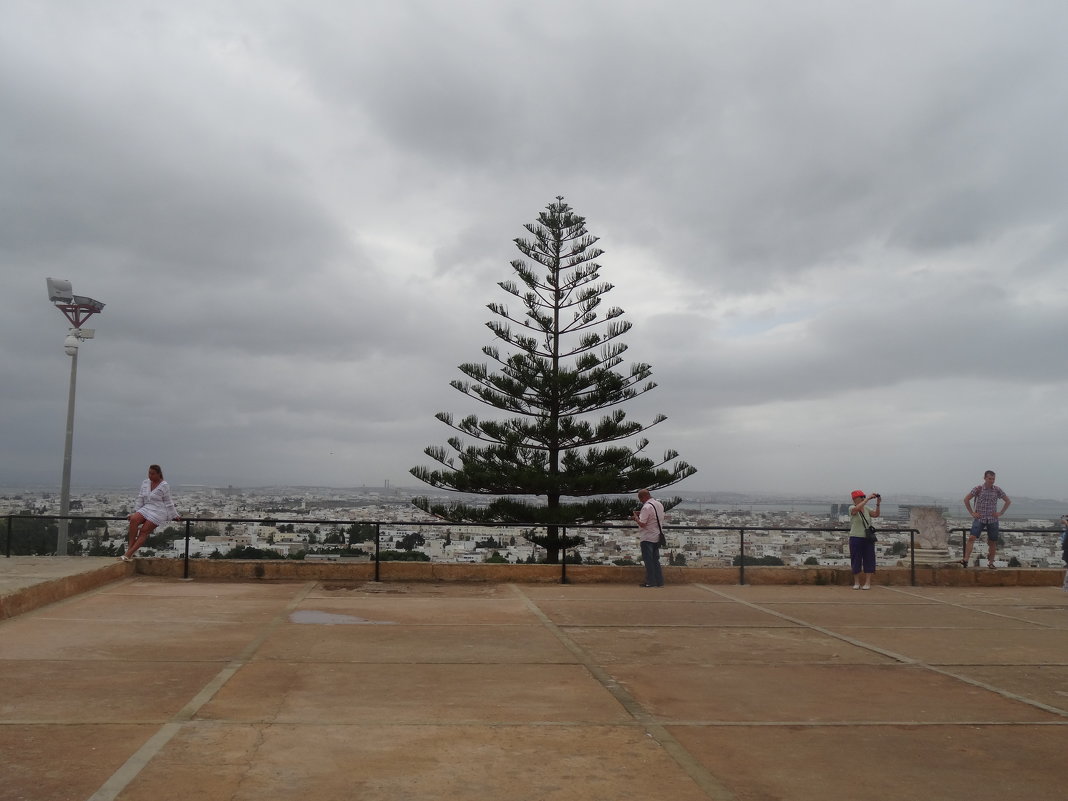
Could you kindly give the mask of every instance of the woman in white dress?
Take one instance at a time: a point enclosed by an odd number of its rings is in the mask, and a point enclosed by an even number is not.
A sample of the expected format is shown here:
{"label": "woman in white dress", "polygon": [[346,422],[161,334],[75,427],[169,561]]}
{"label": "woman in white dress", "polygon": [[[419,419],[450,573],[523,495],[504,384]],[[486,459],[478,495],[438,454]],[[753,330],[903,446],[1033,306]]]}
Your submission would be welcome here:
{"label": "woman in white dress", "polygon": [[156,527],[171,520],[181,519],[171,497],[168,483],[164,479],[160,465],[153,464],[148,467],[148,476],[142,483],[134,512],[128,516],[129,522],[129,549],[119,558],[129,562],[134,553],[145,544],[149,536]]}

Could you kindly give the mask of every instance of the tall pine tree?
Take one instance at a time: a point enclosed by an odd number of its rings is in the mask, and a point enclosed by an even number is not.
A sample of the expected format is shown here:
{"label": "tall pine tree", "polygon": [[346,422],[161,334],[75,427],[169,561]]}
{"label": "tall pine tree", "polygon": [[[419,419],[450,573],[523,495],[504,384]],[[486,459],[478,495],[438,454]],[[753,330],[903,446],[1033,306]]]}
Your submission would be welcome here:
{"label": "tall pine tree", "polygon": [[[460,419],[441,411],[435,416],[457,433],[448,439],[448,447],[429,446],[424,451],[442,468],[413,467],[411,474],[434,487],[469,493],[502,496],[485,506],[432,504],[426,497],[412,501],[425,511],[454,522],[541,523],[546,533],[528,532],[527,539],[546,549],[549,563],[558,563],[560,551],[580,543],[581,537],[567,536],[560,529],[567,524],[629,518],[634,499],[603,497],[669,486],[697,472],[671,449],[658,462],[644,454],[650,442],[641,434],[667,418],[659,414],[647,425],[629,420],[619,405],[656,387],[649,364],[637,363],[618,371],[627,346],[619,340],[631,327],[617,306],[597,315],[604,295],[614,287],[599,280],[597,237],[588,234],[584,220],[560,196],[525,229],[534,238],[513,240],[523,258],[510,262],[517,280],[500,282],[499,286],[523,306],[521,315],[496,302],[487,306],[498,317],[486,324],[510,352],[502,353],[495,345],[482,348],[493,365],[466,363],[459,368],[468,379],[450,382],[459,391],[511,416],[501,420],[485,420],[471,414]],[[545,503],[534,503],[514,496],[544,496]]]}

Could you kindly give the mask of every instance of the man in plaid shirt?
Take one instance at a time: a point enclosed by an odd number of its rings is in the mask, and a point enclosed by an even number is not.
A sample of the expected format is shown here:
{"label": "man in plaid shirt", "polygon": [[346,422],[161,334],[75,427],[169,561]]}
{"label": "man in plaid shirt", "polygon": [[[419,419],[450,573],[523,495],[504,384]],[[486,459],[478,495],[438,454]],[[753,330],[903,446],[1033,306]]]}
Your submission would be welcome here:
{"label": "man in plaid shirt", "polygon": [[[984,483],[973,488],[963,499],[965,507],[973,519],[970,534],[966,543],[962,565],[966,567],[975,543],[986,527],[989,547],[988,568],[993,569],[999,537],[999,519],[1010,505],[1011,501],[1001,488],[994,484],[996,476],[993,470],[987,470],[984,474]],[[999,500],[1005,501],[999,512],[997,508]]]}

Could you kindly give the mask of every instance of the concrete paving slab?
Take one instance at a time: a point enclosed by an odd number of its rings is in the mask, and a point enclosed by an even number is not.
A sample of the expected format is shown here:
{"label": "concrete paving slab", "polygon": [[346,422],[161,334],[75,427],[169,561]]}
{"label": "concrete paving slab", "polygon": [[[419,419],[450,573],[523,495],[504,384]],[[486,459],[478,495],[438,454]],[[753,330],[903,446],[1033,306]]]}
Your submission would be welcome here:
{"label": "concrete paving slab", "polygon": [[0,729],[0,801],[85,801],[158,729],[156,725],[133,725],[121,723],[103,725],[18,723],[5,724]]}
{"label": "concrete paving slab", "polygon": [[306,662],[422,663],[441,662],[515,664],[527,662],[544,663],[574,663],[575,657],[543,626],[475,626],[343,625],[324,626],[287,624],[288,630],[272,633],[256,653],[255,659]]}
{"label": "concrete paving slab", "polygon": [[895,603],[905,604],[912,603],[923,604],[930,603],[931,599],[922,595],[898,591],[903,588],[884,587],[875,582],[871,591],[853,591],[850,585],[836,586],[802,585],[697,585],[704,592],[713,597],[757,604],[768,604],[776,602],[809,603],[823,604],[832,603],[866,604]]}
{"label": "concrete paving slab", "polygon": [[[662,602],[636,586],[571,585],[407,584],[394,592],[349,581],[348,589],[299,582],[183,582],[140,575],[0,623],[0,682],[26,697],[0,699],[0,800],[262,799],[565,799],[801,799],[835,797],[960,799],[1061,797],[1068,718],[1063,694],[1067,630],[1045,620],[1061,611],[1050,588],[914,588],[895,585],[860,594],[843,587],[693,585],[656,591]],[[871,625],[895,609],[914,626]],[[971,614],[998,619],[994,628],[967,627]],[[634,612],[657,609],[670,616],[642,624]],[[360,613],[406,615],[404,623],[364,618]],[[597,627],[566,621],[599,619]]]}
{"label": "concrete paving slab", "polygon": [[568,626],[592,626],[616,624],[627,626],[742,626],[746,627],[765,626],[774,627],[791,626],[795,624],[760,610],[732,603],[718,602],[655,600],[618,600],[590,601],[539,601],[538,606],[555,623]]}
{"label": "concrete paving slab", "polygon": [[875,629],[859,626],[841,627],[849,636],[897,654],[906,654],[919,662],[935,665],[1013,665],[1068,664],[1068,631],[1047,629],[1011,630],[969,629]]}
{"label": "concrete paving slab", "polygon": [[[255,723],[346,724],[399,724],[412,723],[467,724],[473,723],[530,724],[567,720],[570,724],[628,723],[630,718],[616,700],[580,665],[387,664],[322,664],[259,662],[244,667],[198,714],[199,718]],[[343,696],[338,694],[338,686],[344,686]]]}
{"label": "concrete paving slab", "polygon": [[213,581],[205,580],[187,581],[172,578],[139,577],[107,589],[107,594],[148,598],[175,597],[188,600],[199,598],[210,600],[228,600],[232,601],[251,600],[262,602],[273,599],[286,600],[310,585],[306,582],[284,581]]}
{"label": "concrete paving slab", "polygon": [[187,726],[122,793],[121,801],[188,801],[191,797],[211,801],[308,801],[439,801],[443,799],[507,799],[511,801],[603,801],[628,798],[669,798],[675,801],[706,801],[710,796],[691,780],[651,737],[638,727],[386,726],[242,726],[199,724]]}
{"label": "concrete paving slab", "polygon": [[1068,718],[1068,665],[1013,665],[1004,667],[962,666],[952,668],[954,673],[1058,709]]}
{"label": "concrete paving slab", "polygon": [[873,725],[836,727],[766,726],[668,727],[672,735],[710,771],[718,776],[739,801],[824,801],[828,798],[896,800],[901,799],[927,799],[971,801],[1005,801],[1012,798],[1033,801],[1061,801],[1064,797],[1064,746],[1066,733],[1063,727],[997,725],[991,726],[917,726]]}
{"label": "concrete paving slab", "polygon": [[447,605],[439,598],[356,597],[348,598],[327,597],[311,595],[305,598],[299,606],[300,610],[318,610],[333,614],[347,615],[359,621],[382,623],[450,625],[495,624],[516,624],[533,625],[538,622],[523,601],[513,596],[482,599],[476,598],[450,598]]}
{"label": "concrete paving slab", "polygon": [[53,619],[45,618],[17,618],[4,633],[0,659],[31,660],[181,661],[191,657],[199,661],[226,661],[234,658],[255,639],[260,628],[254,624],[232,623],[211,624],[201,621],[168,623],[163,621],[125,622],[87,618]]}
{"label": "concrete paving slab", "polygon": [[1007,615],[1019,620],[1024,620],[1047,627],[1068,629],[1068,605],[1045,605],[1008,606],[978,605],[972,608],[986,612]]}
{"label": "concrete paving slab", "polygon": [[722,600],[693,584],[669,584],[661,588],[638,588],[639,581],[623,584],[522,584],[522,591],[524,595],[539,602],[546,601],[593,600],[603,601],[622,600],[658,600],[694,600],[708,602]]}
{"label": "concrete paving slab", "polygon": [[496,599],[515,599],[515,594],[507,583],[488,583],[470,584],[447,582],[428,583],[424,582],[387,582],[323,580],[306,597],[311,598],[333,597],[337,598],[366,596],[395,598],[406,596],[418,599],[447,598]]}
{"label": "concrete paving slab", "polygon": [[186,661],[175,663],[128,661],[43,661],[0,658],[0,687],[4,688],[0,701],[0,719],[5,725],[17,722],[40,724],[62,723],[67,725],[121,721],[128,723],[163,723],[175,715],[221,669],[217,662],[201,663]]}
{"label": "concrete paving slab", "polygon": [[762,607],[804,621],[808,624],[827,627],[852,626],[860,621],[867,627],[977,628],[990,629],[1032,629],[1042,625],[1005,612],[1016,607],[969,608],[932,602],[925,604],[864,604],[863,614],[858,615],[857,609],[850,604],[840,603],[821,604],[813,603],[796,604],[770,602]]}
{"label": "concrete paving slab", "polygon": [[904,665],[794,665],[787,667],[776,665],[664,665],[654,673],[644,665],[610,665],[607,670],[618,679],[644,708],[668,724],[672,720],[722,722],[838,723],[891,722],[901,723],[1058,722],[1059,716],[926,669]]}
{"label": "concrete paving slab", "polygon": [[756,629],[730,628],[569,627],[566,634],[584,649],[597,663],[606,665],[639,662],[646,665],[755,664],[775,663],[788,665],[802,663],[859,664],[882,664],[895,662],[891,658],[810,629],[769,627]]}
{"label": "concrete paving slab", "polygon": [[1068,608],[1068,594],[1058,587],[1042,586],[1035,587],[1025,586],[998,586],[985,588],[967,587],[923,587],[893,588],[886,591],[896,594],[966,606],[978,606],[1001,605],[1014,606],[1038,604],[1045,605],[1057,605]]}
{"label": "concrete paving slab", "polygon": [[117,625],[197,623],[219,624],[224,623],[258,624],[272,619],[284,605],[284,600],[272,598],[263,599],[241,598],[217,598],[205,597],[194,592],[188,595],[147,595],[106,588],[90,596],[83,597],[76,614],[68,607],[53,607],[38,611],[39,619],[55,621],[92,621]]}

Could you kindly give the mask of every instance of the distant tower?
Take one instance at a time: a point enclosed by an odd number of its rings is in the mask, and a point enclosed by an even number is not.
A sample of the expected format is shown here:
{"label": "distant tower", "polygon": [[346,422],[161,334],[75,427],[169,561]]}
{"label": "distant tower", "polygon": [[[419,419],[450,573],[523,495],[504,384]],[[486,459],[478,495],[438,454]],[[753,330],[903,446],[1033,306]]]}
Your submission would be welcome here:
{"label": "distant tower", "polygon": [[390,488],[390,482],[387,478],[384,483],[384,488],[387,493],[389,492]]}

